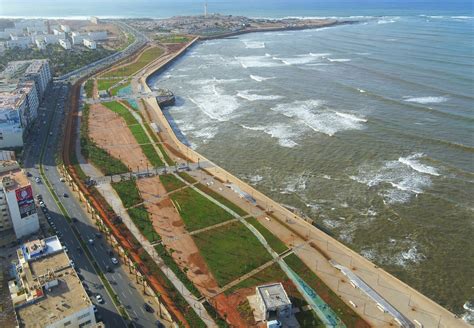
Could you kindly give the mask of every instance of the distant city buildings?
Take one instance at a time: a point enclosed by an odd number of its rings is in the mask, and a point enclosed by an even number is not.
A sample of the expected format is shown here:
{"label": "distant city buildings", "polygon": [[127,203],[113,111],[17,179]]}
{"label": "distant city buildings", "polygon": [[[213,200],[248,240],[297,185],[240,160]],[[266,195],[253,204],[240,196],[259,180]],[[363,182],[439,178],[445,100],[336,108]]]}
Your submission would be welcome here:
{"label": "distant city buildings", "polygon": [[83,42],[84,46],[85,46],[90,49],[94,50],[97,47],[96,42],[90,39],[84,39]]}
{"label": "distant city buildings", "polygon": [[[108,35],[107,31],[100,31],[86,32],[72,31],[70,26],[63,24],[51,26],[50,21],[40,20],[23,20],[14,22],[14,27],[6,28],[0,32],[0,53],[6,49],[11,49],[18,48],[25,49],[31,47],[36,47],[41,50],[45,50],[47,46],[56,44],[67,50],[72,49],[72,45],[84,45],[90,49],[96,49],[97,45],[93,46],[93,43],[84,44],[84,39],[88,39],[92,41],[103,41],[108,39]],[[99,24],[98,18],[92,16],[91,21],[95,24]]]}
{"label": "distant city buildings", "polygon": [[13,160],[0,160],[0,231],[4,231],[13,228],[15,234],[18,239],[36,233],[39,229],[39,221],[34,198],[32,188],[26,175],[17,162]]}
{"label": "distant city buildings", "polygon": [[96,322],[94,311],[94,306],[90,300],[71,262],[57,236],[34,240],[21,245],[17,250],[17,260],[14,268],[15,278],[9,282],[9,290],[17,316],[19,327],[66,327],[71,328],[96,327]]}
{"label": "distant city buildings", "polygon": [[6,68],[0,74],[0,149],[22,147],[24,133],[36,118],[39,106],[48,85],[52,79],[52,74],[47,60],[31,60],[27,61],[19,61],[9,62]]}

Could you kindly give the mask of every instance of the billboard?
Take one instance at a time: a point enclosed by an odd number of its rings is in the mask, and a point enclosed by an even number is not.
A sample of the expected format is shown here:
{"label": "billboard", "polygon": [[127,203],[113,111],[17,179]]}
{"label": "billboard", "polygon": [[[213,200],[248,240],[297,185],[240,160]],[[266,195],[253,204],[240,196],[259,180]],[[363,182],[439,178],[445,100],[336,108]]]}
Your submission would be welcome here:
{"label": "billboard", "polygon": [[31,186],[29,185],[30,186],[23,187],[16,190],[15,192],[21,218],[24,218],[36,213],[36,208],[32,190]]}

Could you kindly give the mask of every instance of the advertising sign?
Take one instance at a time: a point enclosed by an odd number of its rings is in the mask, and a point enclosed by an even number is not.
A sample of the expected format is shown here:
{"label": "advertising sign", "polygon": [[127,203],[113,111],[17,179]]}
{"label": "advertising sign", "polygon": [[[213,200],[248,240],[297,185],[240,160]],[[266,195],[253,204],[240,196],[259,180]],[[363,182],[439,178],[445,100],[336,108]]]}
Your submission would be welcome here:
{"label": "advertising sign", "polygon": [[21,218],[24,218],[33,214],[36,213],[36,208],[32,190],[31,186],[28,186],[17,189],[15,192],[16,192],[16,197],[20,213]]}

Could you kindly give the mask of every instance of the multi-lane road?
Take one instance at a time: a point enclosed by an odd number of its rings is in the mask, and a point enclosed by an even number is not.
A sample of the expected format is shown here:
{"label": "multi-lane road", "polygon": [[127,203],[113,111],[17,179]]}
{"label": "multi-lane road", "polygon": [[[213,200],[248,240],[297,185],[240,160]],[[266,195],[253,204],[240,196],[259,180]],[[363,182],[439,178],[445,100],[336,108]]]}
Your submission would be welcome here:
{"label": "multi-lane road", "polygon": [[[156,327],[158,318],[156,310],[152,313],[145,310],[145,301],[141,294],[127,276],[126,268],[123,264],[115,265],[110,261],[112,256],[119,257],[115,254],[111,256],[112,249],[101,236],[95,225],[87,215],[67,185],[60,181],[61,177],[56,165],[56,158],[60,144],[65,113],[65,105],[68,100],[68,85],[56,82],[50,88],[40,109],[37,122],[32,128],[27,137],[23,163],[25,170],[32,174],[31,183],[35,194],[41,194],[48,209],[48,214],[63,244],[67,247],[70,258],[74,261],[76,269],[80,275],[86,288],[90,291],[90,296],[98,310],[97,316],[109,327],[126,327],[131,324],[123,319],[103,285],[98,275],[74,234],[71,225],[75,225],[98,266],[112,286],[120,301],[123,305],[135,327]],[[40,164],[42,164],[47,178],[69,217],[75,218],[70,222],[66,219],[43,181],[36,183],[35,178],[40,176]],[[95,297],[99,293],[105,301],[99,305]],[[89,238],[94,242],[89,244]]]}

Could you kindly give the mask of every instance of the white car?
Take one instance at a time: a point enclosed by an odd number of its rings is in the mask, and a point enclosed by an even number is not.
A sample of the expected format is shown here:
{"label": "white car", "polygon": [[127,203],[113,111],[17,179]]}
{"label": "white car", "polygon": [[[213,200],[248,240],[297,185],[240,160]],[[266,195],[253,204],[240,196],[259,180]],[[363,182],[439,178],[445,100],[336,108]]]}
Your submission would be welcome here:
{"label": "white car", "polygon": [[101,304],[104,302],[104,301],[100,294],[97,294],[96,297],[97,302]]}
{"label": "white car", "polygon": [[112,263],[116,265],[119,263],[117,259],[114,257],[112,257],[111,260]]}

